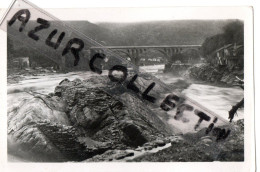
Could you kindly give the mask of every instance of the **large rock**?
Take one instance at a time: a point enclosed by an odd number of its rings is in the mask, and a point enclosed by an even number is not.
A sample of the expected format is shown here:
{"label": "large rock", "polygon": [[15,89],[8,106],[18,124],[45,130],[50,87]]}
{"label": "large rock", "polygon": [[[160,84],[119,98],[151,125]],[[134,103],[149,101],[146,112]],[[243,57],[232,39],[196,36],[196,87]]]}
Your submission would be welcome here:
{"label": "large rock", "polygon": [[237,75],[239,78],[243,78],[244,77],[244,73],[243,70],[235,69],[230,70],[228,67],[229,66],[214,66],[211,64],[197,64],[189,68],[186,74],[190,79],[195,79],[195,80],[211,82],[212,83],[230,85],[234,84],[235,80],[237,80],[236,77]]}
{"label": "large rock", "polygon": [[77,128],[72,126],[69,118],[66,113],[67,107],[66,103],[57,97],[41,96],[36,96],[33,98],[25,100],[17,107],[12,110],[8,115],[8,148],[10,153],[27,158],[31,161],[67,161],[69,160],[80,161],[107,150],[109,146],[101,147],[99,143],[94,143],[93,149],[89,147],[89,141],[87,142],[81,141],[82,133]]}
{"label": "large rock", "polygon": [[[55,95],[60,96],[61,99],[65,101],[68,105],[69,112],[68,113],[73,125],[79,125],[89,136],[95,140],[102,141],[108,140],[114,143],[114,145],[118,145],[123,144],[123,145],[136,147],[148,141],[154,140],[159,135],[168,135],[172,132],[167,125],[136,95],[126,91],[125,92],[121,86],[111,86],[109,82],[103,77],[98,78],[93,78],[84,81],[76,80],[69,82],[67,79],[61,82],[55,89]],[[115,92],[116,97],[113,97],[106,92]]]}
{"label": "large rock", "polygon": [[[80,161],[101,153],[109,149],[117,149],[135,148],[147,142],[155,140],[159,137],[163,137],[172,134],[170,129],[167,124],[160,119],[144,102],[139,96],[125,90],[120,86],[116,85],[112,85],[103,77],[98,77],[83,81],[77,79],[71,82],[67,79],[63,80],[55,89],[54,93],[47,96],[36,96],[33,98],[25,100],[17,107],[9,111],[8,116],[8,136],[12,143],[16,145],[24,151],[39,154],[44,157],[41,161],[65,161],[67,160]],[[114,97],[107,93],[116,91]]]}
{"label": "large rock", "polygon": [[8,137],[10,142],[9,146],[13,145],[17,145],[22,148],[24,151],[37,153],[42,154],[47,157],[51,159],[53,157],[59,157],[64,158],[60,152],[45,135],[38,127],[38,122],[43,121],[47,123],[52,122],[53,124],[57,123],[65,126],[69,126],[70,124],[69,120],[65,112],[65,103],[62,101],[58,101],[56,97],[51,98],[49,97],[37,96],[33,98],[22,101],[19,106],[14,108],[13,110],[9,112],[8,117]]}

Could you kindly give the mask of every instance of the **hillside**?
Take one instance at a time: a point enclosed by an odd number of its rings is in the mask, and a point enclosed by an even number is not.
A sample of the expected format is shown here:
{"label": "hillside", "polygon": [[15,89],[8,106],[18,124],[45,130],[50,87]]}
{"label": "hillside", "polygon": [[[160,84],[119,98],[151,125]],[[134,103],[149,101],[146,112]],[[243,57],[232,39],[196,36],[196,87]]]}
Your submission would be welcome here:
{"label": "hillside", "polygon": [[204,40],[208,37],[222,32],[222,28],[231,21],[224,20],[226,21],[220,20],[209,21],[195,20],[181,20],[179,21],[157,21],[151,22],[129,23],[98,23],[98,25],[109,30],[113,35],[113,36],[118,41],[110,42],[114,45],[165,45],[170,44],[168,45],[175,44],[179,45],[182,44],[202,44]]}
{"label": "hillside", "polygon": [[[70,25],[89,37],[95,40],[103,45],[131,46],[136,45],[179,45],[184,44],[188,45],[195,44],[202,44],[206,38],[223,32],[222,28],[228,23],[232,22],[232,20],[202,20],[184,20],[180,21],[158,21],[150,22],[128,23],[99,23],[95,24],[87,21],[65,21]],[[21,57],[33,57],[33,59],[30,59],[43,66],[50,66],[51,64],[58,65],[53,62],[40,53],[35,51],[34,48],[45,52],[42,54],[51,53],[46,49],[42,49],[42,44],[34,44],[33,48],[30,47],[26,46],[25,42],[16,41],[12,38],[8,36],[8,65],[11,66],[9,62],[12,61],[12,58]],[[26,27],[28,28],[32,28],[33,22],[29,22]],[[44,31],[41,33],[41,37],[47,37],[48,31],[45,34]],[[78,70],[86,69],[82,66],[77,68]]]}

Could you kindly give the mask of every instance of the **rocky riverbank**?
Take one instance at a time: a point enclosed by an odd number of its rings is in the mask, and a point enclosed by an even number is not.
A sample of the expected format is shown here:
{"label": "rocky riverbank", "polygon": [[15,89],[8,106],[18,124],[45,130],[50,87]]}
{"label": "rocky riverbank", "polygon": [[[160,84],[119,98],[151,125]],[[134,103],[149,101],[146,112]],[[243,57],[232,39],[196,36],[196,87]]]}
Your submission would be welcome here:
{"label": "rocky riverbank", "polygon": [[228,68],[224,66],[217,66],[219,67],[214,66],[211,64],[198,64],[200,65],[195,65],[189,68],[185,74],[185,78],[186,77],[194,81],[199,81],[204,82],[215,85],[222,86],[233,86],[231,85],[235,83],[234,81],[237,80],[236,77],[236,76],[242,79],[244,78],[244,73],[242,68],[242,70],[236,69],[231,70]]}
{"label": "rocky riverbank", "polygon": [[[105,77],[93,78],[84,81],[77,79],[70,81],[67,79],[63,80],[55,89],[54,93],[47,95],[36,95],[32,98],[26,99],[17,106],[8,110],[8,137],[11,144],[9,150],[13,150],[13,144],[22,152],[26,152],[32,161],[81,161],[109,150],[120,149],[118,150],[134,149],[148,142],[154,141],[159,138],[164,138],[171,135],[171,130],[167,124],[163,121],[152,111],[137,97],[133,94],[125,92],[120,92],[120,89],[114,88],[110,88],[117,91],[117,95],[123,99],[128,100],[123,103],[102,90],[107,89]],[[19,150],[14,152],[19,154]],[[40,159],[38,155],[42,155]]]}
{"label": "rocky riverbank", "polygon": [[141,162],[139,161],[160,162],[201,162],[224,161],[244,161],[244,120],[239,120],[234,124],[234,128],[229,137],[224,140],[216,141],[216,139],[210,135],[205,136],[205,128],[195,134],[185,134],[181,140],[172,142],[170,147],[153,154],[149,154],[136,158],[131,161]]}

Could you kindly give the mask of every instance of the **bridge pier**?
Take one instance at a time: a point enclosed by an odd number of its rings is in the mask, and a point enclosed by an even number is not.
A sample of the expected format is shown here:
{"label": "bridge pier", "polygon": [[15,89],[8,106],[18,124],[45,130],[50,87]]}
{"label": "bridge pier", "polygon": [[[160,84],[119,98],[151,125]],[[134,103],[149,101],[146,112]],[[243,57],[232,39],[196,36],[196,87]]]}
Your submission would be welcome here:
{"label": "bridge pier", "polygon": [[141,49],[133,49],[129,51],[131,52],[130,55],[131,62],[137,66],[139,66],[141,56],[140,58],[140,56],[141,52],[142,54]]}

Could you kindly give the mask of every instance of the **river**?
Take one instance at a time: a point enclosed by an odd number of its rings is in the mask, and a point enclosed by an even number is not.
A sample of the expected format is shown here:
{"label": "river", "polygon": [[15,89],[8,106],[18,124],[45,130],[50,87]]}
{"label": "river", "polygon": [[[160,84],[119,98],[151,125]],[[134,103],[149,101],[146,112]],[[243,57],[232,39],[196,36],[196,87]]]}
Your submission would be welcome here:
{"label": "river", "polygon": [[[182,91],[183,94],[189,97],[198,102],[202,105],[213,111],[222,117],[228,120],[228,112],[231,108],[234,105],[242,99],[244,95],[244,93],[242,89],[238,87],[231,87],[227,88],[203,84],[198,84],[192,83],[188,88]],[[71,80],[76,79],[74,78],[87,79],[94,75],[93,72],[69,72],[71,73],[61,74],[44,75],[34,76],[26,76],[25,79],[15,84],[8,84],[7,96],[8,100],[8,107],[11,107],[17,105],[25,98],[31,97],[31,95],[23,91],[34,91],[39,93],[46,94],[53,92],[55,88],[59,83],[63,79],[67,78]],[[164,82],[168,84],[172,84],[178,80],[187,80],[183,78],[165,74],[161,72],[164,66],[162,65],[157,65],[151,66],[140,67],[144,70],[154,75],[158,78]],[[236,116],[235,116],[234,120],[244,118],[244,109],[239,109]],[[103,73],[106,75],[106,72]]]}

